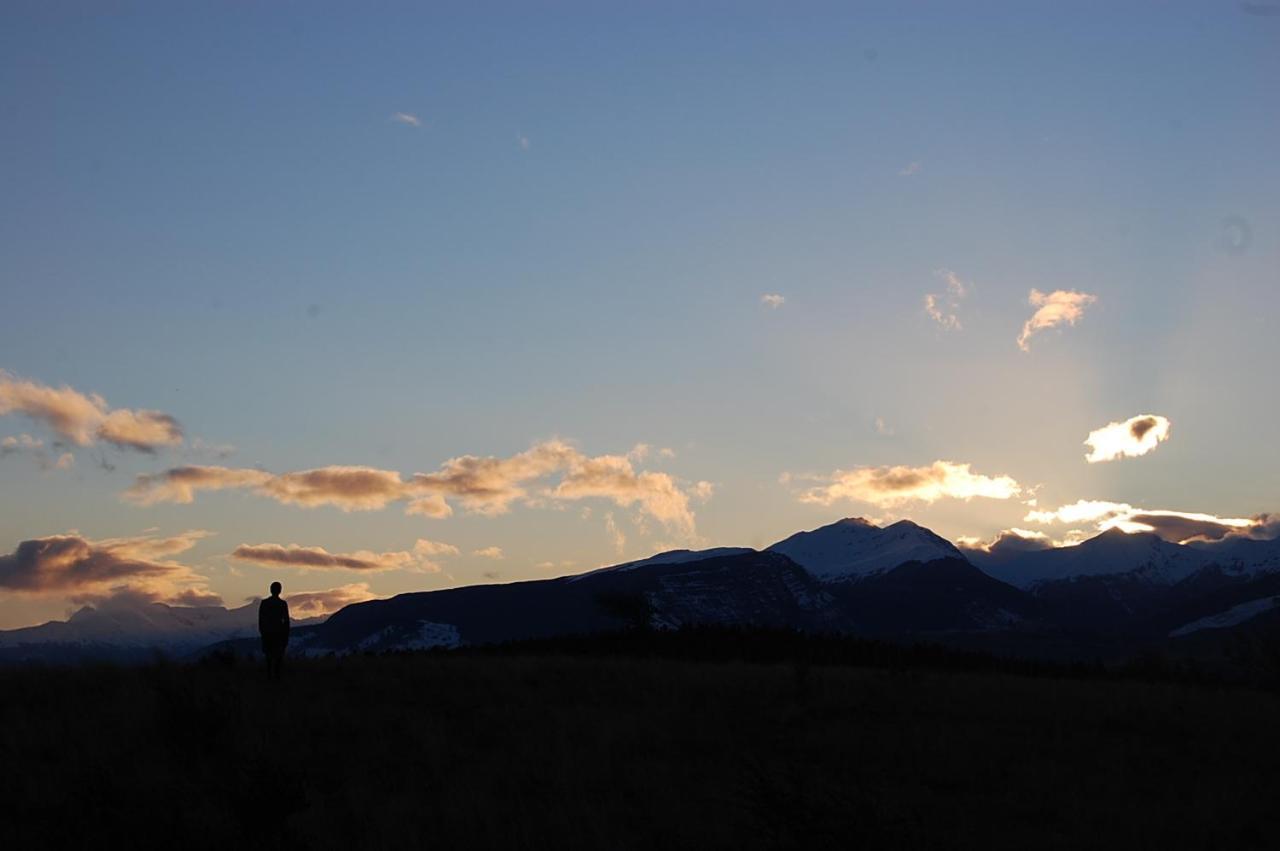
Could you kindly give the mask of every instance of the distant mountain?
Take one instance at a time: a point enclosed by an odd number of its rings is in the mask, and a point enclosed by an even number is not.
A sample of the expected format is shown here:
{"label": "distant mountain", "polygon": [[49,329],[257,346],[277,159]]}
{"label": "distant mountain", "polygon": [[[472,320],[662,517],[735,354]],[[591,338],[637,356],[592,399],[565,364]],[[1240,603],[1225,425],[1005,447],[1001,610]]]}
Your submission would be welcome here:
{"label": "distant mountain", "polygon": [[993,577],[1025,589],[1032,589],[1041,584],[1080,577],[1128,575],[1137,580],[1162,585],[1171,585],[1190,576],[1207,564],[1205,553],[1194,548],[1169,542],[1152,533],[1128,534],[1113,528],[1076,546],[1028,550],[1002,558],[986,558],[981,551],[967,551],[969,559]]}
{"label": "distant mountain", "polygon": [[407,594],[348,606],[306,634],[301,649],[310,654],[490,643],[569,634],[586,634],[637,625],[670,628],[693,624],[788,626],[816,630],[848,630],[853,626],[813,576],[782,555],[748,550],[727,555],[636,563],[573,577],[479,586]]}
{"label": "distant mountain", "polygon": [[908,520],[903,520],[882,528],[862,518],[847,518],[814,530],[797,533],[768,547],[766,551],[780,553],[787,556],[825,583],[861,579],[911,561],[924,563],[938,559],[964,559],[963,554],[952,544],[931,531]]}
{"label": "distant mountain", "polygon": [[[764,626],[861,634],[895,640],[929,640],[1022,655],[1051,655],[1055,658],[1111,658],[1169,642],[1190,646],[1219,646],[1231,630],[1247,629],[1277,614],[1274,602],[1280,595],[1280,541],[1233,538],[1180,546],[1153,535],[1109,531],[1073,547],[1055,548],[1036,541],[1006,540],[988,549],[959,548],[925,528],[906,520],[883,527],[856,517],[789,536],[762,551],[736,547],[670,551],[571,577],[410,593],[348,606],[321,623],[296,622],[292,652],[314,655],[472,645],[628,628],[663,629],[700,624]],[[178,657],[212,645],[256,652],[256,607],[252,604],[235,609],[116,603],[77,611],[69,620],[0,633],[0,661],[93,659],[140,660],[159,652]]]}
{"label": "distant mountain", "polygon": [[[67,621],[52,621],[41,625],[0,632],[0,660],[17,661],[71,662],[90,659],[129,661],[152,658],[156,653],[179,656],[223,640],[257,635],[257,602],[231,609],[215,606],[199,607],[179,607],[158,603],[115,600],[96,607],[86,606],[73,613]],[[295,624],[304,626],[323,619],[296,619]]]}

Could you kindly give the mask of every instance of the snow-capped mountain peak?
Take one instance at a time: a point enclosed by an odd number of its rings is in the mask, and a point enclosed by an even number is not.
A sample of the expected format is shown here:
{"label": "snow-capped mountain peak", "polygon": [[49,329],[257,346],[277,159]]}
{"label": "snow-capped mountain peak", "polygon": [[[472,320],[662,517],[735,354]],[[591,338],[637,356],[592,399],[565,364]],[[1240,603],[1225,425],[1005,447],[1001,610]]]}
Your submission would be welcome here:
{"label": "snow-capped mountain peak", "polygon": [[797,533],[769,547],[768,551],[780,553],[787,556],[823,581],[841,581],[860,578],[884,571],[910,561],[926,562],[944,558],[963,558],[962,554],[949,542],[925,528],[905,519],[883,528],[862,518],[847,518],[811,531]]}

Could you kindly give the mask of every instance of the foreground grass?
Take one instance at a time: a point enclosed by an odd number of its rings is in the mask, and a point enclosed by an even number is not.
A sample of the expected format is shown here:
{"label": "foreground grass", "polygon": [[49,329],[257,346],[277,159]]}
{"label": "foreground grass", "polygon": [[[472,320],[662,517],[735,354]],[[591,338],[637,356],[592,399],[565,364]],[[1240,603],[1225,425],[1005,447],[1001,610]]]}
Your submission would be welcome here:
{"label": "foreground grass", "polygon": [[133,846],[336,848],[652,848],[891,847],[895,848],[1274,847],[1280,838],[1280,697],[1244,689],[953,672],[599,657],[440,655],[294,661],[283,684],[266,683],[256,668],[220,667],[0,671],[0,841],[7,847],[85,846],[125,837]]}

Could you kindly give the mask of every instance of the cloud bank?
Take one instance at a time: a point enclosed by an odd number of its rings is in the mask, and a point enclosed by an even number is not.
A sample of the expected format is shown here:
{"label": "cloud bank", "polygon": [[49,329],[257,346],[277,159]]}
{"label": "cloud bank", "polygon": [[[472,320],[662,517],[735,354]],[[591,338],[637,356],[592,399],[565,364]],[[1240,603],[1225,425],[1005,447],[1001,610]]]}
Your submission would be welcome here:
{"label": "cloud bank", "polygon": [[1019,348],[1024,351],[1030,351],[1030,339],[1035,333],[1061,325],[1074,325],[1083,315],[1085,309],[1098,299],[1095,295],[1074,291],[1057,290],[1047,294],[1032,288],[1028,298],[1029,305],[1038,308],[1025,323],[1017,341]]}
{"label": "cloud bank", "polygon": [[1158,444],[1168,438],[1171,424],[1167,418],[1159,415],[1141,414],[1120,422],[1114,422],[1090,432],[1084,443],[1091,448],[1085,459],[1090,463],[1106,462],[1125,457],[1136,457],[1146,454],[1156,448]]}

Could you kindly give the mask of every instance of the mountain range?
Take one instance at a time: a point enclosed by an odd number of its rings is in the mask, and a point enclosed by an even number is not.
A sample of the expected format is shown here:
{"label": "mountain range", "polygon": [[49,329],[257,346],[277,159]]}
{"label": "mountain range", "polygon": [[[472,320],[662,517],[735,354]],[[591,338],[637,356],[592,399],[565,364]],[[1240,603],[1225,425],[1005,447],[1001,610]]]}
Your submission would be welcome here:
{"label": "mountain range", "polygon": [[[1241,536],[1179,545],[1151,534],[1108,531],[1073,547],[1052,547],[1034,540],[1003,540],[988,548],[960,547],[907,519],[884,527],[860,518],[847,518],[814,530],[799,532],[762,550],[728,547],[700,551],[676,550],[570,577],[409,593],[347,606],[322,621],[296,623],[290,652],[318,655],[453,647],[630,628],[670,629],[688,625],[752,625],[853,634],[898,641],[928,641],[1027,656],[1066,659],[1121,658],[1150,648],[1205,647],[1235,631],[1280,620],[1280,539],[1257,540]],[[74,661],[88,658],[139,659],[161,652],[181,657],[213,647],[253,650],[255,604],[233,609],[123,603],[79,610],[68,621],[0,632],[0,660]]]}

